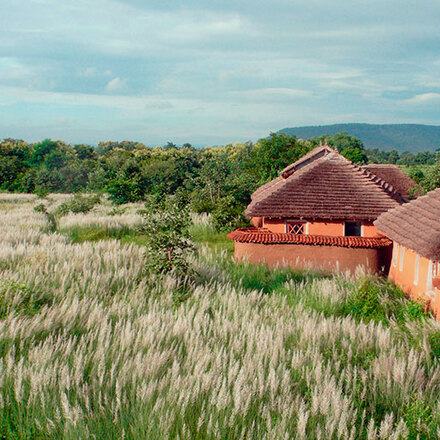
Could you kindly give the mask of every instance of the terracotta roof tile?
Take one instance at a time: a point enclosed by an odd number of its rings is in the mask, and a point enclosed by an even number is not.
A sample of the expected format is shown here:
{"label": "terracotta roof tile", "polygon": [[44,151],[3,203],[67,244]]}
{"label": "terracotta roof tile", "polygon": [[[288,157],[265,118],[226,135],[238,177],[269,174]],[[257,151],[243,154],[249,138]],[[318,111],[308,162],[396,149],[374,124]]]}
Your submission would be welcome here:
{"label": "terracotta roof tile", "polygon": [[246,214],[251,217],[286,217],[302,219],[351,220],[374,220],[382,213],[403,203],[404,199],[392,186],[375,175],[360,167],[355,165],[327,146],[322,146],[313,150],[301,159],[285,169],[278,178],[261,187],[253,194],[251,202],[246,210]]}
{"label": "terracotta roof tile", "polygon": [[376,248],[389,246],[393,243],[387,237],[374,237],[372,238],[366,237],[332,236],[312,235],[300,235],[284,233],[274,233],[264,228],[245,228],[238,229],[228,234],[228,239],[238,242],[247,243],[272,244],[293,244],[306,245],[329,246],[360,248]]}
{"label": "terracotta roof tile", "polygon": [[362,167],[362,168],[377,176],[384,181],[392,185],[395,190],[401,194],[404,198],[409,199],[409,192],[411,188],[417,187],[417,183],[412,179],[403,171],[400,168],[393,164],[370,164]]}
{"label": "terracotta roof tile", "polygon": [[400,206],[381,215],[374,223],[378,229],[384,233],[393,240],[402,245],[415,251],[419,254],[429,259],[440,260],[440,188],[439,188],[404,205]]}

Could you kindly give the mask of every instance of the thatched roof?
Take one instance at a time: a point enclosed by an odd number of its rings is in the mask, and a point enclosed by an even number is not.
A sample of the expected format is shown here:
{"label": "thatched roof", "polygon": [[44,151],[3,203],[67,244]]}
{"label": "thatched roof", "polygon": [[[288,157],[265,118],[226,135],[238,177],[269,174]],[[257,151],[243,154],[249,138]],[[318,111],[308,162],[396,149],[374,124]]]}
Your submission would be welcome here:
{"label": "thatched roof", "polygon": [[440,260],[440,188],[439,188],[404,205],[400,206],[381,215],[374,223],[379,230],[398,243],[413,250],[423,257],[434,260]]}
{"label": "thatched roof", "polygon": [[316,148],[293,164],[285,168],[277,178],[259,188],[252,196],[252,200],[245,213],[251,217],[279,217],[301,219],[344,220],[361,221],[365,220],[373,221],[382,213],[403,203],[404,199],[391,185],[375,175],[349,161],[327,145]]}

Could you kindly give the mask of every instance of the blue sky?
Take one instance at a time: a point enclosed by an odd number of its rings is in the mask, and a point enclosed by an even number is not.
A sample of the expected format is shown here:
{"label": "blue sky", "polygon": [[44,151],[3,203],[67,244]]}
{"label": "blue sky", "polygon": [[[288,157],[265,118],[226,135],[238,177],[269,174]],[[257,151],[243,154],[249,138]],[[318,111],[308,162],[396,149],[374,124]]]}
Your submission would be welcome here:
{"label": "blue sky", "polygon": [[190,142],[196,145],[220,144],[259,138],[283,127],[348,122],[394,123],[413,122],[440,125],[440,0],[300,0],[147,1],[135,0],[0,0],[0,138],[13,137],[33,141],[49,137],[75,143],[96,143],[100,140],[139,140],[149,145]]}

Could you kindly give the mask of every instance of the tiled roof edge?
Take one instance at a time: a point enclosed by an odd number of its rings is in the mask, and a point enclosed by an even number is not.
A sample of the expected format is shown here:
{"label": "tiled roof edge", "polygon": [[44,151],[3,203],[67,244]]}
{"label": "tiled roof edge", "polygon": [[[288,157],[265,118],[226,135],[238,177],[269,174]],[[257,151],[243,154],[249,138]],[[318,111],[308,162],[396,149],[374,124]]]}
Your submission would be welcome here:
{"label": "tiled roof edge", "polygon": [[386,237],[360,237],[338,236],[310,235],[300,235],[284,233],[273,233],[264,228],[245,228],[238,229],[228,234],[227,238],[236,242],[246,243],[267,244],[292,244],[305,245],[328,246],[346,247],[351,248],[378,248],[390,246],[393,242]]}

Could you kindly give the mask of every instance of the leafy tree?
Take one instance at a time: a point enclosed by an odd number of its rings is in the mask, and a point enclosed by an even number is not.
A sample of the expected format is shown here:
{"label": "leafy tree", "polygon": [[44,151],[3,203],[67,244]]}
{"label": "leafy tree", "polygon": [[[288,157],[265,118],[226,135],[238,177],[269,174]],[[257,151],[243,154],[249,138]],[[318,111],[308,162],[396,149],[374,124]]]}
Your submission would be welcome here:
{"label": "leafy tree", "polygon": [[210,201],[213,202],[222,196],[225,181],[230,172],[230,163],[227,156],[224,152],[209,152],[203,156],[199,177],[201,185],[206,186],[209,192]]}
{"label": "leafy tree", "polygon": [[123,204],[132,202],[136,202],[141,200],[142,196],[139,185],[137,181],[111,180],[107,186],[106,190],[109,194],[109,198],[113,203],[118,204]]}
{"label": "leafy tree", "polygon": [[342,132],[334,135],[324,135],[310,139],[310,143],[311,142],[315,145],[319,145],[319,143],[323,143],[327,142],[329,146],[333,148],[338,150],[338,152],[349,160],[353,162],[362,164],[367,162],[367,156],[362,142],[359,138],[352,136],[347,133]]}
{"label": "leafy tree", "polygon": [[212,213],[213,223],[217,231],[229,231],[238,227],[249,226],[248,218],[244,217],[242,205],[237,202],[231,194],[218,200],[215,205],[215,208]]}
{"label": "leafy tree", "polygon": [[99,157],[106,153],[115,149],[120,149],[129,152],[139,148],[145,148],[144,144],[138,142],[126,141],[119,142],[115,141],[109,141],[105,142],[99,142],[96,151]]}
{"label": "leafy tree", "polygon": [[172,142],[168,141],[166,145],[163,148],[164,150],[177,149],[177,145]]}
{"label": "leafy tree", "polygon": [[297,160],[311,149],[309,144],[303,141],[298,141],[295,136],[288,136],[282,133],[271,133],[270,138],[260,139],[257,143],[254,150],[254,164],[255,172],[259,173],[262,181],[266,181],[275,178],[283,168]]}
{"label": "leafy tree", "polygon": [[170,199],[164,203],[155,204],[155,206],[148,205],[142,213],[144,218],[143,224],[140,228],[141,232],[147,234],[149,238],[149,251],[148,268],[154,272],[159,273],[172,273],[180,279],[194,274],[190,266],[189,259],[195,251],[194,245],[191,240],[190,229],[191,221],[189,213],[187,209],[176,203],[174,199]]}
{"label": "leafy tree", "polygon": [[420,185],[427,191],[431,191],[435,189],[440,187],[440,161],[438,161],[435,165],[429,168],[426,172],[424,178],[420,181]]}
{"label": "leafy tree", "polygon": [[68,161],[68,158],[65,152],[59,149],[55,149],[46,155],[45,160],[44,158],[44,163],[48,170],[58,169],[64,167]]}
{"label": "leafy tree", "polygon": [[38,166],[42,164],[47,156],[58,148],[57,142],[50,139],[46,139],[39,143],[38,143],[33,146],[33,152],[30,161],[32,164]]}
{"label": "leafy tree", "polygon": [[76,152],[76,157],[80,160],[85,160],[87,159],[92,160],[96,160],[97,158],[97,154],[95,149],[92,146],[80,144],[74,146],[75,154]]}

